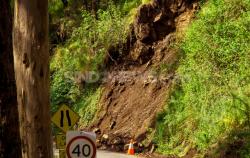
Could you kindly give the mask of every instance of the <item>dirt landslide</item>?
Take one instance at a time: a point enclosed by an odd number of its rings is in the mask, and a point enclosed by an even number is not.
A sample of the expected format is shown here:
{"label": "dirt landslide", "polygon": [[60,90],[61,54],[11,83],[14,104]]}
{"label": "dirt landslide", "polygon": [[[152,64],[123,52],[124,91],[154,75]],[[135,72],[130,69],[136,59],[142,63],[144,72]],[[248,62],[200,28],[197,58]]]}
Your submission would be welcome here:
{"label": "dirt landslide", "polygon": [[[126,46],[122,48],[124,52],[120,53],[114,48],[110,50],[110,58],[106,60],[107,65],[106,69],[108,70],[103,85],[104,88],[100,103],[99,111],[97,115],[97,119],[91,127],[98,135],[98,148],[120,151],[125,151],[124,147],[132,137],[136,142],[137,151],[154,151],[155,147],[149,140],[146,144],[142,142],[147,138],[147,133],[150,128],[154,128],[154,122],[158,112],[160,112],[165,104],[172,81],[175,77],[173,65],[176,63],[178,58],[177,51],[173,44],[176,43],[183,30],[191,20],[198,6],[196,1],[188,0],[155,0],[151,3],[142,5],[139,9],[134,23],[131,27],[131,33]],[[171,67],[164,73],[159,73],[160,66],[164,63]]]}

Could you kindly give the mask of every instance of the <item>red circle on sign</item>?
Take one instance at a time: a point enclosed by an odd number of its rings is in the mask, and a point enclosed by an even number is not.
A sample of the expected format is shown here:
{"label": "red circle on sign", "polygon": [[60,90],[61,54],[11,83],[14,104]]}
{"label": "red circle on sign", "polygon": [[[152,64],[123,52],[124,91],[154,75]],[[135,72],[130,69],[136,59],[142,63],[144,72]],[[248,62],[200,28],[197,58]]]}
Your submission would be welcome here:
{"label": "red circle on sign", "polygon": [[89,138],[85,136],[76,136],[78,137],[73,137],[75,138],[71,139],[66,148],[66,150],[68,158],[71,158],[70,154],[70,150],[69,152],[71,144],[76,140],[80,139],[84,139],[91,143],[91,144],[93,147],[93,154],[91,158],[95,158],[96,154],[96,150],[95,143]]}

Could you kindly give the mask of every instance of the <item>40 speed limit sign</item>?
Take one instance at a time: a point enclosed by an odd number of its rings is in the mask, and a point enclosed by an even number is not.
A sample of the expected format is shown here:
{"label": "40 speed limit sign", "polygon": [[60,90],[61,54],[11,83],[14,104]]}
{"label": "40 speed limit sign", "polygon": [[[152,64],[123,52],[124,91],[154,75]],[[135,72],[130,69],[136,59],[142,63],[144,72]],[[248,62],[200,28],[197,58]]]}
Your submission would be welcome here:
{"label": "40 speed limit sign", "polygon": [[95,133],[90,132],[76,131],[68,131],[66,135],[66,152],[67,158],[96,158],[96,147],[95,140],[96,142],[96,137]]}

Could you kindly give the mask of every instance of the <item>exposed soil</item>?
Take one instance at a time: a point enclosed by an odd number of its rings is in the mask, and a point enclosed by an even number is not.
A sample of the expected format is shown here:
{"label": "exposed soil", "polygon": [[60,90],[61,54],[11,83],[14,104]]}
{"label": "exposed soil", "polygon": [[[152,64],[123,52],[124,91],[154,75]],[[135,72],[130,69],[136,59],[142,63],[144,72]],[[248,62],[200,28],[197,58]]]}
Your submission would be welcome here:
{"label": "exposed soil", "polygon": [[176,64],[178,57],[176,48],[171,45],[176,43],[177,37],[189,23],[192,18],[197,7],[197,2],[190,0],[155,0],[152,2],[141,6],[138,10],[135,22],[131,28],[131,34],[123,52],[119,54],[115,49],[111,49],[110,54],[112,58],[106,61],[108,76],[103,84],[104,90],[100,102],[100,110],[97,115],[97,119],[91,128],[98,134],[98,144],[100,148],[107,148],[113,150],[120,151],[124,151],[124,145],[128,143],[131,138],[137,141],[136,145],[138,150],[151,149],[151,143],[145,144],[140,143],[147,137],[148,128],[154,128],[154,122],[158,113],[163,109],[170,89],[171,83],[175,75],[173,67],[164,73],[158,73],[159,66],[163,63],[170,65]]}

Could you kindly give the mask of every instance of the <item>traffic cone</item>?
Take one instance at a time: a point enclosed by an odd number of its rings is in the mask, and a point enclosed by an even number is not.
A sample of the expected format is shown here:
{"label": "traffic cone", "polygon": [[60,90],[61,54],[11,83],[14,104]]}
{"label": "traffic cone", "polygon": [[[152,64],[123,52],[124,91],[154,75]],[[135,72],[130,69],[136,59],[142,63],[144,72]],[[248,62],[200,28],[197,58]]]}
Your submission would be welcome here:
{"label": "traffic cone", "polygon": [[135,153],[134,147],[133,146],[134,142],[135,141],[131,140],[129,146],[127,154],[130,155],[134,155]]}

